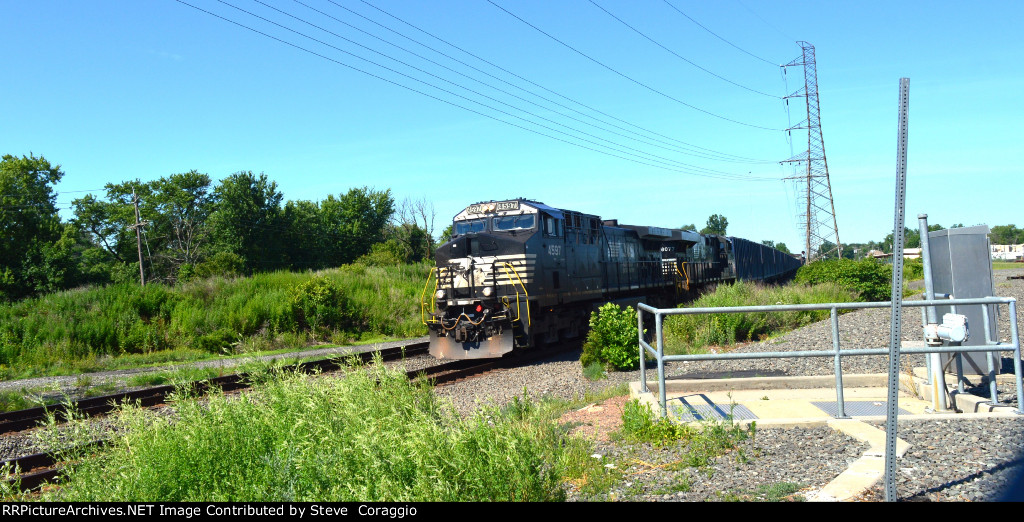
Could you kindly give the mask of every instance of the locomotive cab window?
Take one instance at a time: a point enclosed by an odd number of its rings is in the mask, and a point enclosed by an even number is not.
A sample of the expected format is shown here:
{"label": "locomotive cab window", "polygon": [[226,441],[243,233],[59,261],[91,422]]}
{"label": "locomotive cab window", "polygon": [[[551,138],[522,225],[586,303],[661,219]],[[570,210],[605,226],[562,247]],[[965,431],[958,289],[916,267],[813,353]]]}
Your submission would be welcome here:
{"label": "locomotive cab window", "polygon": [[494,231],[529,230],[535,227],[536,216],[532,214],[525,214],[517,216],[508,216],[494,217],[492,224]]}
{"label": "locomotive cab window", "polygon": [[543,219],[544,232],[546,236],[553,237],[561,237],[562,231],[561,220],[555,218],[551,216],[544,216]]}
{"label": "locomotive cab window", "polygon": [[475,220],[454,222],[455,227],[453,234],[457,236],[472,233],[482,232],[486,230],[486,219],[479,219]]}

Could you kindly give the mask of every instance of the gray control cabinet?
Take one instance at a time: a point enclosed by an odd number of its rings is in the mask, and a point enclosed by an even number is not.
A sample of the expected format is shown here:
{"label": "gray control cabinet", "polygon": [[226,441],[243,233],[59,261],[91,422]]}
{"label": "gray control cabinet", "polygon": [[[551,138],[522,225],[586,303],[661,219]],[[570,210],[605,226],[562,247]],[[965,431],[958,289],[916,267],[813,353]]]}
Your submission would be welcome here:
{"label": "gray control cabinet", "polygon": [[[928,233],[935,295],[950,294],[956,298],[973,298],[995,296],[991,258],[988,235],[990,231],[987,225],[948,229]],[[986,340],[982,307],[989,307],[990,327],[989,338],[996,341],[996,305],[969,305],[954,308],[950,306],[935,307],[940,321],[944,313],[957,313],[967,316],[970,337],[960,345],[968,346],[984,345]],[[989,353],[963,353],[964,373],[984,375],[988,373],[987,357],[998,357]],[[949,359],[948,355],[942,358],[944,364]],[[995,368],[999,368],[998,360]]]}

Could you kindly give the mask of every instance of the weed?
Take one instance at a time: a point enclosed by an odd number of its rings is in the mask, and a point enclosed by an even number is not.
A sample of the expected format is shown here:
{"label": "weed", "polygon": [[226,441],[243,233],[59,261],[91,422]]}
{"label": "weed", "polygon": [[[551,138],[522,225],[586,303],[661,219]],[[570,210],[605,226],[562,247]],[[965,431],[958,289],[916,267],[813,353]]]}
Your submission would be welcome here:
{"label": "weed", "polygon": [[692,488],[692,484],[688,475],[684,475],[681,479],[674,480],[667,486],[654,492],[657,495],[661,495],[672,494],[682,492],[689,492]]}
{"label": "weed", "polygon": [[593,381],[603,379],[607,376],[604,365],[598,361],[594,361],[583,368],[583,374],[586,379]]}
{"label": "weed", "polygon": [[806,499],[799,495],[794,494],[802,488],[802,485],[788,482],[781,482],[760,485],[753,491],[731,491],[718,493],[719,500],[725,502],[802,502]]}

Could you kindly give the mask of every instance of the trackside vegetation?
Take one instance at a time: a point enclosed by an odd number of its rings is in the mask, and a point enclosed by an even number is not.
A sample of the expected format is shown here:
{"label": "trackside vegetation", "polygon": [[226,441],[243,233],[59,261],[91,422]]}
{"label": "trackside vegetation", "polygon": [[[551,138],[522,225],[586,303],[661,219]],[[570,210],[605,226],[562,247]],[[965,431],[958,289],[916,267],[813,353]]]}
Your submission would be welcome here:
{"label": "trackside vegetation", "polygon": [[465,501],[564,501],[564,481],[602,482],[599,477],[611,472],[590,456],[591,445],[582,439],[567,436],[550,411],[528,399],[514,401],[503,409],[487,408],[470,417],[460,417],[434,396],[430,388],[409,382],[403,373],[375,365],[357,368],[343,379],[325,379],[291,374],[279,375],[240,397],[215,396],[204,402],[183,396],[174,405],[178,418],[156,417],[138,408],[121,409],[116,420],[123,428],[107,450],[75,461],[63,486],[44,492],[41,500],[50,501]]}
{"label": "trackside vegetation", "polygon": [[637,347],[637,314],[631,306],[623,309],[612,303],[607,303],[591,314],[590,329],[584,344],[580,361],[583,368],[591,368],[590,372],[595,372],[593,368],[596,362],[619,370],[633,369],[639,365],[639,353]]}
{"label": "trackside vegetation", "polygon": [[[891,292],[891,266],[872,259],[859,260],[837,259],[817,261],[799,268],[793,285],[770,286],[742,281],[718,286],[686,306],[694,308],[754,306],[888,300]],[[800,311],[796,312],[777,312],[683,315],[670,316],[665,319],[664,332],[667,354],[704,353],[709,346],[728,346],[739,342],[756,341],[828,318],[829,311]],[[636,368],[640,362],[636,336],[636,313],[632,308],[622,309],[608,303],[592,314],[589,332],[580,362],[591,378],[600,377],[600,366],[622,370]],[[911,281],[923,278],[923,267],[921,261],[909,260],[904,264],[904,280]]]}
{"label": "trackside vegetation", "polygon": [[[790,312],[678,315],[666,317],[663,329],[667,354],[682,354],[705,353],[709,346],[726,346],[741,342],[761,340],[827,318],[829,311],[800,311]],[[621,309],[612,304],[606,304],[592,314],[590,331],[583,349],[581,364],[589,374],[598,377],[602,374],[594,369],[595,365],[622,370],[637,368],[639,361],[639,351],[637,343],[637,315],[632,308]],[[858,299],[858,293],[834,283],[827,283],[811,285],[796,284],[784,286],[771,286],[741,281],[733,284],[720,285],[684,307],[727,307],[840,302],[850,302]]]}
{"label": "trackside vegetation", "polygon": [[734,451],[738,460],[745,461],[750,457],[744,448],[744,441],[753,441],[756,431],[756,422],[743,426],[729,420],[721,422],[707,422],[696,424],[683,424],[664,418],[659,418],[652,412],[650,407],[634,399],[625,404],[622,415],[623,424],[620,434],[628,442],[650,443],[655,445],[682,444],[688,446],[684,463],[688,467],[703,467],[708,465],[717,457]]}
{"label": "trackside vegetation", "polygon": [[427,264],[372,266],[356,263],[335,269],[302,273],[280,271],[244,277],[215,277],[176,284],[116,284],[54,293],[0,305],[0,379],[74,373],[119,367],[172,362],[259,351],[298,347],[323,342],[340,344],[369,336],[410,337],[425,335],[418,306]]}
{"label": "trackside vegetation", "polygon": [[[663,329],[667,354],[704,353],[709,346],[728,346],[738,342],[757,341],[825,319],[830,315],[827,310],[805,311],[680,315],[666,317]],[[694,308],[715,307],[763,306],[785,304],[805,304],[856,301],[857,293],[833,283],[806,285],[768,286],[745,282],[739,282],[731,285],[720,285],[712,292],[704,295],[688,306]]]}

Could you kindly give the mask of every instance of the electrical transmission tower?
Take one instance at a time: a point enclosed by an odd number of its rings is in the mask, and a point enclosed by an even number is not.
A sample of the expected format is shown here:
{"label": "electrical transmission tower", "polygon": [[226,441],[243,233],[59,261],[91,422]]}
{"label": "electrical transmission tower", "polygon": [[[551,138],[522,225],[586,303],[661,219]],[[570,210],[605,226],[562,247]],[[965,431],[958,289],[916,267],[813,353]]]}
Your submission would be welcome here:
{"label": "electrical transmission tower", "polygon": [[805,245],[807,261],[827,257],[840,257],[842,251],[834,207],[821,128],[814,46],[801,40],[802,55],[782,67],[804,66],[804,87],[786,97],[788,105],[788,98],[806,98],[807,119],[787,130],[807,129],[807,150],[780,163],[804,164],[806,171],[785,179],[797,180],[799,199],[805,203],[805,209],[800,216],[800,224],[805,230]]}

